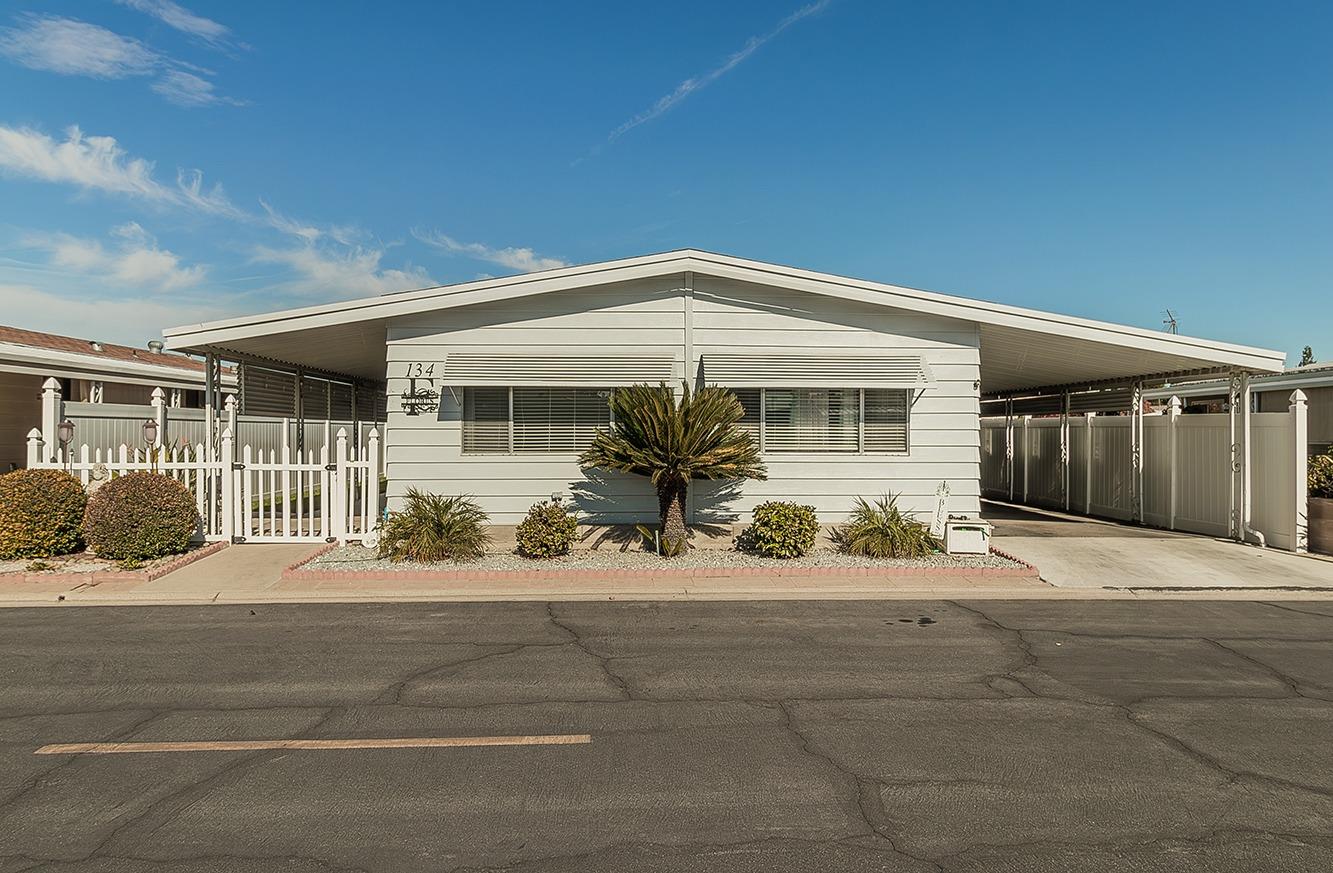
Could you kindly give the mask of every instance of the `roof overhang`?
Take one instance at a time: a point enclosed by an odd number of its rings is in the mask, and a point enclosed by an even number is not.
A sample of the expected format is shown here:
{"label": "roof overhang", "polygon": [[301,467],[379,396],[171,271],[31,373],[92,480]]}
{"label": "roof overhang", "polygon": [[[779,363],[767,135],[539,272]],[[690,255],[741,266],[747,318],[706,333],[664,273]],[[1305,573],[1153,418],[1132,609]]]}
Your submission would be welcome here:
{"label": "roof overhang", "polygon": [[[195,371],[176,366],[155,363],[149,360],[137,361],[101,357],[0,341],[0,371],[36,376],[147,385],[166,388],[201,389],[205,378],[202,369]],[[235,374],[223,373],[223,383],[235,384]]]}
{"label": "roof overhang", "polygon": [[1243,370],[1272,373],[1283,368],[1283,353],[809,271],[693,250],[679,251],[381,296],[168,329],[164,333],[169,348],[179,351],[229,353],[376,380],[384,378],[387,327],[391,319],[428,312],[641,279],[694,273],[967,321],[979,325],[983,392],[988,394],[1064,386],[1106,384],[1140,378]]}

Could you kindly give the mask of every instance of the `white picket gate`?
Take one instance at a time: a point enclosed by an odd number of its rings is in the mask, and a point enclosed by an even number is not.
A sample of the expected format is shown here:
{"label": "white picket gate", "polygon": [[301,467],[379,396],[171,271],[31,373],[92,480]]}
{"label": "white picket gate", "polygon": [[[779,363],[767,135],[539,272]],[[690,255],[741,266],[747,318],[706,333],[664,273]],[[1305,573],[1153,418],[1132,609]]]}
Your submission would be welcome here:
{"label": "white picket gate", "polygon": [[178,480],[193,494],[200,518],[199,539],[245,543],[358,541],[371,546],[377,541],[380,514],[379,433],[372,428],[361,457],[350,456],[346,429],[340,428],[331,455],[329,444],[300,453],[285,443],[280,450],[256,450],[248,445],[236,449],[230,428],[223,431],[217,457],[209,459],[206,447],[135,449],[122,445],[117,452],[90,449],[85,443],[77,452],[63,447],[47,452],[41,432],[35,429],[28,436],[28,467],[66,470],[80,479],[89,490],[126,472],[152,471]]}

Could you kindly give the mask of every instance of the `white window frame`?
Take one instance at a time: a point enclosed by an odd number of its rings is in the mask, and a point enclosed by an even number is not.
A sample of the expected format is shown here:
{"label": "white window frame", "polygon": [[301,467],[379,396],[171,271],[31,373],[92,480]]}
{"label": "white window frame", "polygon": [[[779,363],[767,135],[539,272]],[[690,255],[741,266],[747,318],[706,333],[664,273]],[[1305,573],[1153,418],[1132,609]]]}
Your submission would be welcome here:
{"label": "white window frame", "polygon": [[[512,456],[535,457],[576,457],[587,447],[577,448],[571,452],[543,450],[537,451],[519,451],[515,449],[515,429],[514,400],[516,388],[538,387],[553,391],[561,390],[606,392],[608,408],[608,427],[613,425],[615,420],[614,410],[610,408],[611,393],[616,389],[603,386],[533,386],[478,385],[462,387],[457,397],[460,430],[459,437],[459,454],[466,457],[489,457]],[[471,451],[467,449],[466,429],[470,426],[466,416],[466,393],[470,390],[502,390],[506,391],[507,415],[506,428],[508,449],[501,451]]]}
{"label": "white window frame", "polygon": [[[857,388],[857,449],[852,451],[768,450],[768,387],[756,388],[759,398],[759,415],[757,440],[760,453],[782,456],[864,456],[909,457],[912,451],[911,430],[912,410],[918,393],[908,388]],[[906,418],[904,424],[905,448],[901,450],[867,450],[866,445],[866,394],[867,390],[896,390],[904,393]],[[840,390],[834,389],[805,387],[791,388],[772,386],[772,390],[797,391]]]}

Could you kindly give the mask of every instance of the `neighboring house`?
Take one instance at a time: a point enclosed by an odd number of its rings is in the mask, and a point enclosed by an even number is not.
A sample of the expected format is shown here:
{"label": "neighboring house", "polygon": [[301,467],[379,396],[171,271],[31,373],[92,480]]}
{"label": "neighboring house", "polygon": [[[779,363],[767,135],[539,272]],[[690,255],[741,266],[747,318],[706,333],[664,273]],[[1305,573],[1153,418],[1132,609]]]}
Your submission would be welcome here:
{"label": "neighboring house", "polygon": [[[1289,368],[1280,373],[1256,376],[1251,381],[1254,412],[1285,412],[1289,407],[1292,392],[1299,388],[1305,393],[1308,405],[1308,440],[1312,454],[1333,448],[1333,363],[1318,363],[1299,367]],[[1159,404],[1173,395],[1180,396],[1185,412],[1225,412],[1228,404],[1228,382],[1213,379],[1173,384],[1148,392],[1147,396]]]}
{"label": "neighboring house", "polygon": [[70,403],[148,406],[153,388],[162,387],[169,407],[200,408],[204,378],[203,363],[183,355],[162,351],[162,343],[156,340],[143,349],[10,327],[0,326],[0,473],[23,465],[26,460],[26,435],[40,423],[42,385],[49,377],[59,381],[64,399]]}
{"label": "neighboring house", "polygon": [[730,386],[746,406],[745,424],[758,438],[770,478],[737,486],[701,484],[691,489],[691,523],[732,522],[766,499],[789,499],[813,505],[824,522],[844,519],[856,497],[893,493],[907,512],[933,513],[942,494],[950,514],[976,514],[980,508],[980,402],[984,397],[1101,386],[1156,385],[1187,373],[1272,372],[1282,369],[1283,354],[689,250],[653,255],[168,329],[168,347],[279,371],[321,375],[388,398],[384,446],[390,508],[397,508],[410,486],[437,493],[473,495],[496,524],[515,524],[535,501],[563,494],[592,522],[615,523],[655,519],[658,505],[644,479],[580,470],[576,459],[597,428],[609,425],[608,394],[620,385],[688,381]]}

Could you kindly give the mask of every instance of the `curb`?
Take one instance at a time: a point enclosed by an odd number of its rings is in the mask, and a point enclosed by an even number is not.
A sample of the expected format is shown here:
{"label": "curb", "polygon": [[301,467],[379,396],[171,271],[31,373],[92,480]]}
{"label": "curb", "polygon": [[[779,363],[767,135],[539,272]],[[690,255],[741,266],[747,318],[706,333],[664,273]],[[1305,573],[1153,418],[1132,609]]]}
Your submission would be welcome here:
{"label": "curb", "polygon": [[1020,578],[1040,578],[1037,569],[1027,562],[995,549],[992,553],[1022,565],[1014,568],[917,567],[897,566],[877,568],[857,567],[700,567],[675,570],[589,570],[567,569],[499,571],[443,570],[392,570],[356,571],[308,569],[308,563],[333,550],[335,546],[329,545],[296,563],[285,568],[280,579],[286,581],[418,581],[457,582],[461,581],[530,582],[584,580],[662,583],[703,579],[821,577],[888,579],[910,576],[968,576]]}
{"label": "curb", "polygon": [[153,581],[205,557],[215,554],[228,546],[227,542],[213,542],[163,564],[141,571],[107,570],[80,573],[72,572],[62,573],[18,571],[0,574],[0,582],[78,584],[95,585],[110,582],[146,582]]}

